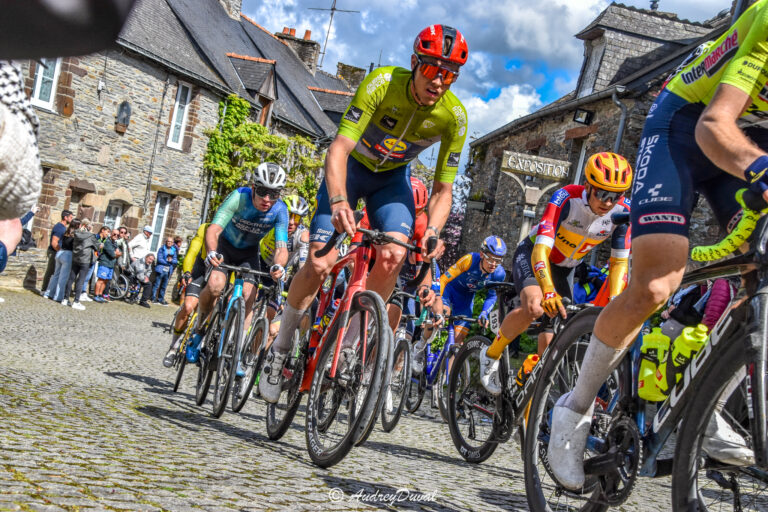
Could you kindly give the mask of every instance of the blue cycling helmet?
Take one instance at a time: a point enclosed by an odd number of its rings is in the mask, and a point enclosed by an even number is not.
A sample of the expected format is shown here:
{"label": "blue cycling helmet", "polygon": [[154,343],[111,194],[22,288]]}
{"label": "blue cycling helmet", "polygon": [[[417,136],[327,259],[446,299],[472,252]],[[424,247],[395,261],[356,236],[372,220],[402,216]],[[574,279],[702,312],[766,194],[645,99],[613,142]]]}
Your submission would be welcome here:
{"label": "blue cycling helmet", "polygon": [[507,249],[505,242],[499,237],[495,236],[489,236],[484,240],[481,248],[482,252],[486,252],[494,256],[498,257],[502,257],[506,255]]}

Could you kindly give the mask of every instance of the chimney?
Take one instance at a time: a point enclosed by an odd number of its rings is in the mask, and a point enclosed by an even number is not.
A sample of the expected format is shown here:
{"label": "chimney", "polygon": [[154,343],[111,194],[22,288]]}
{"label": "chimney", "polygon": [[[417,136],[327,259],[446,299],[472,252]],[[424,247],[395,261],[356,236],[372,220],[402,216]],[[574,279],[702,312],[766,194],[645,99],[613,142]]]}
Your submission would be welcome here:
{"label": "chimney", "polygon": [[311,31],[306,29],[304,39],[296,38],[296,29],[292,28],[284,27],[283,32],[273,34],[279,39],[286,43],[296,54],[307,69],[314,75],[317,69],[317,65],[320,51],[320,47],[319,43],[311,40]]}
{"label": "chimney", "polygon": [[239,21],[240,19],[242,3],[242,0],[219,0],[220,4],[222,5],[229,16],[234,19]]}
{"label": "chimney", "polygon": [[[366,69],[361,68],[339,62],[337,65],[337,75],[347,81],[354,91],[356,90],[366,75]],[[373,66],[372,62],[371,66]]]}

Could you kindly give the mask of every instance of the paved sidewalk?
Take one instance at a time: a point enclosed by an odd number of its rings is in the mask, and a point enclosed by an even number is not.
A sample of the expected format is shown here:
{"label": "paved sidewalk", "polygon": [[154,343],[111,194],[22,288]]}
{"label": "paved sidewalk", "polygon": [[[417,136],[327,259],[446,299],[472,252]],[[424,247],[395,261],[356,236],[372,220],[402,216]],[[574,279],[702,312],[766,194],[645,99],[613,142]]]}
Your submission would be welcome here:
{"label": "paved sidewalk", "polygon": [[[86,311],[75,311],[27,292],[0,291],[0,371],[0,510],[316,510],[320,509],[527,510],[518,446],[512,443],[501,446],[489,460],[479,465],[466,464],[457,454],[447,429],[425,402],[419,414],[405,417],[391,435],[377,429],[364,447],[353,449],[344,461],[326,471],[313,465],[306,451],[303,406],[287,435],[278,443],[266,438],[263,401],[249,402],[239,415],[228,411],[219,419],[210,417],[210,400],[201,409],[193,403],[195,369],[189,367],[179,393],[172,393],[172,373],[160,364],[171,337],[165,332],[176,306],[146,309],[121,303],[101,304],[86,303]],[[669,510],[669,479],[641,481],[623,510]]]}

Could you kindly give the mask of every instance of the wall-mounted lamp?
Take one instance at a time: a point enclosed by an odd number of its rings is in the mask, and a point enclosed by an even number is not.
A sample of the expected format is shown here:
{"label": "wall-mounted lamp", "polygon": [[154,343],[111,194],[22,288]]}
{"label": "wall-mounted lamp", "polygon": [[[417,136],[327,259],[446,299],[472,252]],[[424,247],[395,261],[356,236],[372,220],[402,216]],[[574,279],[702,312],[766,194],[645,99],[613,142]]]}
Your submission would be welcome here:
{"label": "wall-mounted lamp", "polygon": [[594,116],[594,112],[592,111],[581,109],[577,109],[574,114],[573,120],[574,122],[586,125],[590,125],[592,121]]}
{"label": "wall-mounted lamp", "polygon": [[115,131],[118,133],[125,133],[130,122],[131,113],[131,109],[130,105],[128,101],[123,101],[118,107],[115,123]]}

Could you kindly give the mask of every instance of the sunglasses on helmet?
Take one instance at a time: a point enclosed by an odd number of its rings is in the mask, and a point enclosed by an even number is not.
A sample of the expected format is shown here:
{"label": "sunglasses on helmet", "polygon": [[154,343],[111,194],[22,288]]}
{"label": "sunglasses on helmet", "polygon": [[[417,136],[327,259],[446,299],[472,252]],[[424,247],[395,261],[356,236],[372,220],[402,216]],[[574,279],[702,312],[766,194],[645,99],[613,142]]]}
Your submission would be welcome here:
{"label": "sunglasses on helmet", "polygon": [[616,203],[624,197],[625,193],[624,191],[617,192],[600,189],[596,187],[592,186],[592,189],[597,199],[602,202],[609,202]]}
{"label": "sunglasses on helmet", "polygon": [[458,67],[449,67],[439,61],[428,60],[420,56],[416,56],[419,64],[418,69],[427,79],[432,80],[440,73],[442,80],[445,85],[449,85],[455,82],[459,75],[459,71]]}
{"label": "sunglasses on helmet", "polygon": [[281,194],[281,190],[277,189],[272,189],[267,187],[261,186],[256,186],[253,191],[259,196],[266,199],[275,200],[279,199]]}

